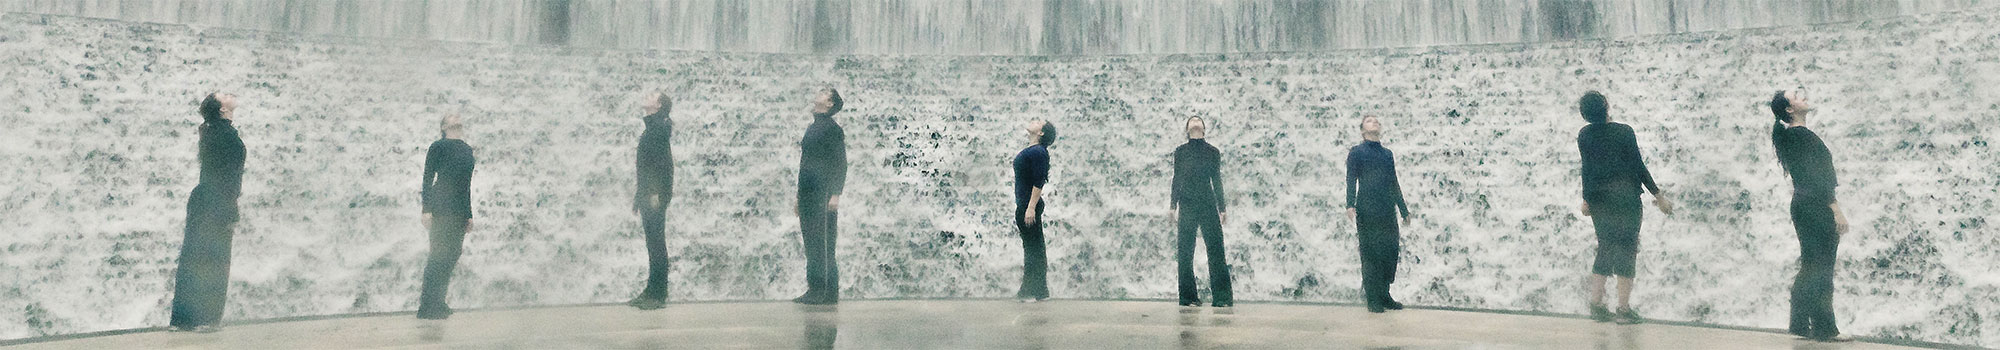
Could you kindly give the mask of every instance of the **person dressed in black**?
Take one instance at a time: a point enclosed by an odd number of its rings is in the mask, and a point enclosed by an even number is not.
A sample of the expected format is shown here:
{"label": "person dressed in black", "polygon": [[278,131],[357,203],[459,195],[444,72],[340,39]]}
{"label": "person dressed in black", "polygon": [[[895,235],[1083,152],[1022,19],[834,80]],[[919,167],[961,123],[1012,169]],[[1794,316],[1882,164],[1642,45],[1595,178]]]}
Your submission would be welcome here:
{"label": "person dressed in black", "polygon": [[665,226],[665,210],[673,196],[674,163],[671,150],[672,122],[669,116],[673,103],[668,95],[661,93],[648,96],[642,107],[646,113],[643,119],[645,129],[640,136],[636,159],[636,190],[633,209],[641,218],[643,235],[648,254],[649,267],[646,287],[638,296],[628,302],[630,306],[644,310],[663,309],[668,292],[669,262],[664,230]]}
{"label": "person dressed in black", "polygon": [[1833,279],[1837,261],[1837,248],[1842,235],[1848,231],[1848,223],[1835,197],[1835,189],[1838,185],[1830,151],[1821,138],[1805,126],[1807,115],[1814,110],[1809,106],[1803,89],[1777,92],[1769,106],[1776,118],[1772,138],[1781,166],[1791,179],[1794,191],[1790,207],[1791,218],[1801,246],[1800,267],[1791,290],[1792,305],[1789,333],[1814,340],[1837,342],[1853,340],[1839,332],[1832,307]]}
{"label": "person dressed in black", "polygon": [[470,184],[475,164],[473,148],[462,140],[464,124],[458,115],[447,115],[441,120],[442,138],[430,145],[425,163],[422,181],[423,223],[430,232],[430,251],[424,273],[417,317],[421,319],[446,319],[453,313],[446,301],[450,280],[461,253],[465,234],[471,227]]}
{"label": "person dressed in black", "polygon": [[1178,227],[1177,251],[1179,304],[1183,306],[1200,306],[1200,301],[1197,292],[1193,264],[1194,249],[1198,230],[1206,246],[1214,307],[1229,307],[1233,305],[1232,283],[1225,257],[1221,225],[1227,221],[1226,208],[1220,171],[1220,154],[1218,149],[1205,141],[1206,122],[1197,115],[1188,119],[1186,126],[1188,141],[1174,151],[1174,173],[1170,205],[1176,210]]}
{"label": "person dressed in black", "polygon": [[205,97],[198,108],[203,120],[199,133],[198,160],[200,164],[199,184],[194,188],[189,198],[183,243],[178,260],[170,322],[171,329],[179,331],[217,332],[224,311],[231,258],[233,228],[239,218],[237,200],[240,195],[246,154],[244,144],[232,122],[236,102],[233,94],[213,93]]}
{"label": "person dressed in black", "polygon": [[[1598,91],[1587,91],[1579,101],[1580,114],[1589,124],[1580,130],[1577,142],[1582,159],[1583,215],[1590,216],[1597,233],[1598,245],[1589,283],[1590,294],[1589,309],[1593,320],[1629,324],[1640,322],[1641,318],[1630,307],[1630,297],[1633,286],[1643,207],[1639,197],[1642,188],[1654,195],[1654,202],[1663,213],[1672,213],[1672,204],[1664,198],[1646,166],[1637,146],[1635,131],[1627,125],[1608,121],[1608,100]],[[1604,303],[1606,281],[1616,275],[1618,282],[1618,311],[1614,314]]]}
{"label": "person dressed in black", "polygon": [[797,207],[806,259],[808,292],[792,301],[805,304],[836,304],[839,299],[839,275],[834,253],[837,245],[837,220],[840,196],[843,190],[848,166],[843,130],[833,117],[843,109],[843,101],[835,89],[828,88],[821,91],[811,104],[813,120],[802,139],[798,182]]}
{"label": "person dressed in black", "polygon": [[1056,140],[1056,131],[1053,122],[1037,120],[1029,123],[1026,132],[1032,144],[1017,154],[1012,163],[1015,177],[1014,191],[1016,204],[1014,220],[1023,242],[1024,252],[1023,276],[1016,297],[1020,302],[1029,303],[1049,299],[1046,274],[1047,264],[1042,215],[1046,202],[1043,196],[1050,169],[1050,159],[1047,149]]}
{"label": "person dressed in black", "polygon": [[1380,144],[1382,125],[1375,116],[1364,116],[1361,126],[1364,142],[1351,148],[1347,161],[1346,185],[1347,189],[1348,216],[1357,223],[1359,250],[1362,262],[1363,287],[1368,310],[1375,313],[1403,309],[1403,305],[1392,298],[1388,286],[1393,283],[1400,252],[1400,233],[1396,218],[1399,213],[1405,226],[1410,223],[1411,215],[1403,198],[1397,176],[1392,152]]}

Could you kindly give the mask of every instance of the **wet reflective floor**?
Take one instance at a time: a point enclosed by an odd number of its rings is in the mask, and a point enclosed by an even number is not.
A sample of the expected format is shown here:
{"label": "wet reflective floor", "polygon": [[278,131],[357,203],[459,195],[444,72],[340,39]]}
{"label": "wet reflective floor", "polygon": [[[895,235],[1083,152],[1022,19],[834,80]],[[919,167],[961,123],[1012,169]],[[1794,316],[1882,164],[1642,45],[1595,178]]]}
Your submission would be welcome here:
{"label": "wet reflective floor", "polygon": [[7,349],[343,349],[366,348],[433,349],[996,349],[1714,349],[1900,349],[1904,347],[1867,343],[1816,343],[1777,333],[1656,324],[1621,326],[1574,318],[1415,309],[1373,315],[1356,306],[1276,304],[1240,304],[1233,308],[1184,308],[1165,301],[1050,301],[1026,304],[997,300],[876,300],[844,302],[835,306],[808,306],[782,302],[757,302],[673,304],[662,310],[643,311],[619,305],[461,311],[445,321],[424,321],[407,314],[229,325],[219,333],[199,334],[154,331],[23,344]]}

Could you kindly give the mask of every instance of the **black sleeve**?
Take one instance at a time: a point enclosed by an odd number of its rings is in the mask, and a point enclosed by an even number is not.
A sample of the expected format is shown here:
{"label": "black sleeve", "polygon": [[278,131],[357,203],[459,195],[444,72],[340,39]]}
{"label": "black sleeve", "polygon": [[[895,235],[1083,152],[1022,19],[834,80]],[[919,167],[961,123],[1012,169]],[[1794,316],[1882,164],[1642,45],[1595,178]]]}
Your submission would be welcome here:
{"label": "black sleeve", "polygon": [[1596,164],[1595,150],[1589,142],[1589,134],[1590,128],[1586,127],[1579,135],[1577,139],[1577,145],[1581,159],[1580,170],[1580,175],[1582,184],[1582,193],[1587,197],[1596,191],[1598,184],[1593,177]]}
{"label": "black sleeve", "polygon": [[1632,171],[1639,183],[1645,187],[1648,192],[1657,195],[1660,191],[1655,181],[1650,173],[1641,153],[1637,145],[1636,134],[1628,128],[1626,134],[1625,142],[1627,151],[1627,156],[1631,163]]}
{"label": "black sleeve", "polygon": [[422,199],[422,205],[423,213],[431,213],[435,210],[437,198],[432,195],[434,191],[434,186],[438,173],[439,162],[443,156],[442,155],[443,150],[434,142],[428,150],[421,181],[421,188],[420,195]]}
{"label": "black sleeve", "polygon": [[1171,157],[1172,161],[1170,165],[1175,170],[1170,181],[1170,208],[1177,208],[1181,199],[1184,195],[1182,185],[1184,176],[1189,176],[1189,174],[1183,174],[1181,170],[1185,169],[1183,165],[1188,161],[1186,153],[1184,150],[1185,146],[1176,148]]}
{"label": "black sleeve", "polygon": [[1050,168],[1050,162],[1049,155],[1045,151],[1034,154],[1029,160],[1028,165],[1029,169],[1023,177],[1025,182],[1029,184],[1031,188],[1039,189],[1045,186],[1048,176]]}
{"label": "black sleeve", "polygon": [[1213,195],[1212,199],[1216,206],[1218,212],[1226,213],[1226,200],[1224,196],[1223,182],[1220,170],[1221,160],[1221,155],[1218,149],[1214,154],[1213,160],[1207,170],[1210,172],[1207,177],[1212,183]]}
{"label": "black sleeve", "polygon": [[849,165],[846,153],[847,147],[844,141],[844,133],[840,127],[834,127],[830,139],[830,153],[832,165],[829,174],[824,174],[828,182],[825,187],[830,195],[837,196],[843,194]]}
{"label": "black sleeve", "polygon": [[1388,159],[1387,166],[1389,170],[1391,192],[1395,197],[1395,203],[1402,217],[1406,218],[1410,216],[1410,212],[1408,209],[1400,187],[1399,175],[1396,173],[1393,156]]}
{"label": "black sleeve", "polygon": [[1345,183],[1346,187],[1346,200],[1347,208],[1352,209],[1356,209],[1358,205],[1357,185],[1360,175],[1359,165],[1357,161],[1360,158],[1356,151],[1351,149],[1345,164],[1347,172]]}

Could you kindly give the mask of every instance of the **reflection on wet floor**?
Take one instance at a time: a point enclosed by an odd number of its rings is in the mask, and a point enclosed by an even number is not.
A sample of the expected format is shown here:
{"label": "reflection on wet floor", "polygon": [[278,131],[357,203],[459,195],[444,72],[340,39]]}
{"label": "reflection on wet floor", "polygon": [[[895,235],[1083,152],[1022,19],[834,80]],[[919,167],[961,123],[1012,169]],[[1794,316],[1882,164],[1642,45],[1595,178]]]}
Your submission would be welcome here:
{"label": "reflection on wet floor", "polygon": [[924,301],[844,301],[836,306],[804,306],[783,302],[674,304],[662,310],[643,311],[620,305],[461,312],[444,321],[420,321],[406,315],[233,325],[219,334],[148,332],[27,344],[18,349],[226,348],[231,349],[349,348],[496,349],[590,348],[595,349],[725,348],[872,349],[1102,349],[1106,348],[1175,349],[1570,349],[1635,350],[1658,349],[1902,349],[1875,343],[1832,344],[1803,341],[1786,334],[1653,324],[1621,326],[1586,319],[1417,309],[1374,315],[1359,307],[1326,305],[1240,304],[1233,308],[1181,307],[1165,301],[1053,301],[1027,304],[994,300]]}

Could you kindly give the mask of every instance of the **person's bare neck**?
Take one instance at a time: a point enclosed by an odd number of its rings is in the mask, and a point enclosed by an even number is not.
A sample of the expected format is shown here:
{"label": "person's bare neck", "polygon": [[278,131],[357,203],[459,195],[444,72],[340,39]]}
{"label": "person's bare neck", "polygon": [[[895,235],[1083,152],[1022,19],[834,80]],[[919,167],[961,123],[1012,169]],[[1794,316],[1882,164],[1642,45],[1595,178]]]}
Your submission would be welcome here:
{"label": "person's bare neck", "polygon": [[1364,140],[1369,141],[1376,142],[1380,142],[1381,136],[1379,132],[1374,133],[1364,133]]}

